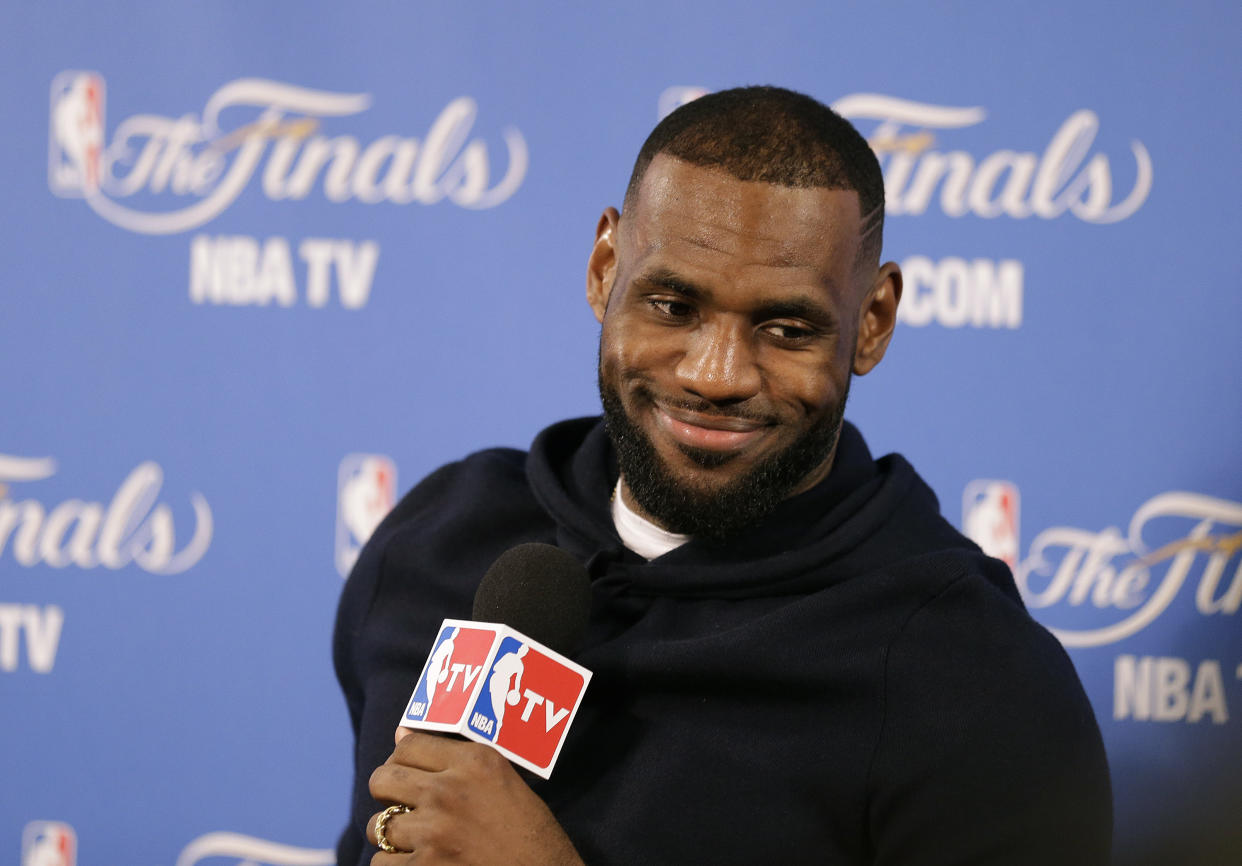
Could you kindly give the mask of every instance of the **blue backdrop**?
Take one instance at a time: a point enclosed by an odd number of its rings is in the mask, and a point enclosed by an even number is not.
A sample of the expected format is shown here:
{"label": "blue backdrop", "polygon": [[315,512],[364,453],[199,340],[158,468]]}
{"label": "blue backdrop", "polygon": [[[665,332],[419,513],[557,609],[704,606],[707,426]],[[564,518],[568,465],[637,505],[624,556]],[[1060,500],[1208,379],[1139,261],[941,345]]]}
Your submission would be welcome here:
{"label": "blue backdrop", "polygon": [[352,743],[329,663],[329,633],[344,570],[391,501],[439,463],[491,444],[525,445],[550,420],[597,411],[594,368],[597,328],[583,297],[585,260],[601,208],[619,203],[636,149],[662,113],[708,89],[770,82],[806,91],[851,116],[882,157],[889,197],[885,255],[907,271],[901,326],[885,364],[854,387],[849,413],[877,452],[903,451],[936,489],[946,515],[1013,564],[1032,611],[1069,646],[1104,730],[1116,787],[1118,860],[1205,862],[1237,835],[1242,757],[1242,461],[1239,262],[1238,90],[1242,15],[1236,3],[1201,2],[1174,10],[1061,0],[1041,4],[733,2],[520,5],[391,3],[8,4],[0,11],[4,268],[0,450],[0,728],[8,745],[0,794],[0,861],[117,864],[324,864],[346,815]]}

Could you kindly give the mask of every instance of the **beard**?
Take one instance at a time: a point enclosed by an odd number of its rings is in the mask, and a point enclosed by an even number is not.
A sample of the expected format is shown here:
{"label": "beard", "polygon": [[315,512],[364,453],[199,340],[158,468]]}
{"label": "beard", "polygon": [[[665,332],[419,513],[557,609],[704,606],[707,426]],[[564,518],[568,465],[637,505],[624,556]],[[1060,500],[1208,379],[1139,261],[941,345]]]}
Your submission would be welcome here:
{"label": "beard", "polygon": [[[620,471],[631,494],[648,515],[668,531],[722,542],[763,518],[805,481],[808,475],[823,464],[835,446],[842,425],[848,387],[837,404],[793,442],[736,477],[718,485],[698,485],[677,476],[658,453],[649,436],[628,416],[617,390],[605,382],[601,370],[599,384],[607,431],[618,458]],[[723,466],[734,456],[730,453],[678,446],[683,454],[705,470]],[[720,411],[709,403],[693,404],[684,402],[685,408],[700,411]]]}

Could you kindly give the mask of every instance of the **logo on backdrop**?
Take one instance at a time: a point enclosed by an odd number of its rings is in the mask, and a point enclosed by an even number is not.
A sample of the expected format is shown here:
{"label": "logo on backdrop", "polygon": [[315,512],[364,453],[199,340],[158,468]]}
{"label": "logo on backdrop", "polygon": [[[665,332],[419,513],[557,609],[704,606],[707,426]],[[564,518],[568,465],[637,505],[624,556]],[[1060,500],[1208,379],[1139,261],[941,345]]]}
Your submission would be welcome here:
{"label": "logo on backdrop", "polygon": [[166,575],[184,572],[200,560],[211,543],[213,524],[211,508],[200,492],[190,494],[195,520],[191,538],[179,548],[172,509],[158,500],[165,474],[159,464],[149,460],[136,466],[118,487],[109,504],[72,498],[51,506],[35,498],[17,499],[17,492],[26,485],[48,479],[58,471],[54,458],[32,458],[0,454],[0,556],[7,550],[19,565],[31,567],[41,563],[54,568],[68,567],[118,569],[132,563],[150,573]]}
{"label": "logo on backdrop", "polygon": [[[1236,615],[1242,602],[1242,503],[1177,490],[1154,496],[1137,509],[1124,533],[1115,526],[1100,531],[1066,526],[1049,527],[1036,536],[1014,574],[1027,604],[1067,647],[1093,647],[1113,643],[1137,633],[1155,621],[1179,596],[1193,592],[1195,610],[1203,616]],[[1085,609],[1098,611],[1093,620],[1108,623],[1089,628],[1054,627],[1059,613]]]}
{"label": "logo on backdrop", "polygon": [[397,468],[393,460],[387,456],[372,454],[350,454],[343,459],[338,470],[338,483],[335,560],[337,568],[342,577],[347,577],[365,543],[396,503]]}
{"label": "logo on backdrop", "polygon": [[58,197],[81,197],[100,217],[124,229],[143,234],[174,234],[202,226],[226,210],[257,177],[264,196],[272,200],[302,200],[318,187],[327,201],[429,205],[446,200],[464,208],[487,209],[503,203],[522,185],[529,155],[523,134],[513,126],[500,130],[506,152],[503,172],[493,171],[493,152],[482,138],[472,135],[479,107],[469,95],[453,99],[433,118],[421,139],[387,134],[365,144],[351,135],[327,136],[318,131],[324,119],[359,115],[371,106],[371,95],[318,90],[268,79],[244,78],[225,83],[208,98],[200,114],[185,113],[175,117],[144,113],[121,119],[109,140],[105,128],[104,79],[98,72],[64,71],[53,79],[51,91],[49,186]]}
{"label": "logo on backdrop", "polygon": [[661,94],[658,100],[657,110],[658,118],[661,120],[678,108],[694,100],[711,92],[709,89],[699,86],[676,85],[666,88]]}
{"label": "logo on backdrop", "polygon": [[88,72],[66,72],[56,76],[52,84],[49,142],[49,185],[56,195],[94,195],[100,189],[100,172],[104,130],[104,82],[100,74]]}
{"label": "logo on backdrop", "polygon": [[963,533],[982,548],[983,552],[990,556],[1004,561],[1012,569],[1016,568],[1019,554],[1019,490],[1013,482],[994,480],[974,480],[966,486],[963,496],[962,529]]}
{"label": "logo on backdrop", "polygon": [[331,866],[336,862],[334,850],[297,847],[231,832],[212,832],[199,837],[190,842],[177,858],[175,866],[192,866],[210,860],[212,866],[229,866],[226,862],[215,858],[227,858],[235,866]]}
{"label": "logo on backdrop", "polygon": [[69,824],[55,821],[35,821],[27,824],[23,830],[21,866],[76,866],[77,841],[75,832]]}
{"label": "logo on backdrop", "polygon": [[917,102],[880,94],[851,94],[832,103],[835,110],[852,121],[866,120],[879,121],[868,139],[880,160],[885,179],[887,214],[924,214],[939,187],[939,208],[947,216],[960,217],[969,213],[987,219],[999,217],[1052,219],[1068,213],[1090,223],[1114,223],[1132,216],[1146,201],[1152,184],[1152,162],[1143,142],[1134,139],[1129,144],[1135,165],[1135,179],[1128,193],[1118,201],[1109,156],[1092,150],[1101,125],[1097,113],[1083,108],[1071,114],[1052,135],[1042,153],[1004,148],[978,158],[965,150],[940,151],[932,149],[937,139],[933,130],[960,130],[981,124],[988,114],[982,107],[956,107]]}

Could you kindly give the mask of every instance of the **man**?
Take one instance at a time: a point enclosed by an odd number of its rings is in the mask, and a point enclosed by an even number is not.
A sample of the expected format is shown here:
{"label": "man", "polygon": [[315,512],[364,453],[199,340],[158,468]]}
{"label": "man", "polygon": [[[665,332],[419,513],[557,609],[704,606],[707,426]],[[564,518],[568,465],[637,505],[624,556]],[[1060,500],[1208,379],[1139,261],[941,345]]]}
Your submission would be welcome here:
{"label": "man", "polygon": [[[587,296],[601,326],[599,378],[605,418],[562,422],[539,434],[529,453],[492,449],[439,469],[405,497],[368,543],[344,591],[336,634],[335,659],[358,737],[354,821],[340,840],[340,863],[367,862],[380,835],[393,850],[368,862],[542,864],[1106,864],[1112,820],[1107,767],[1092,712],[1065,652],[1025,613],[1006,566],[984,556],[940,517],[934,495],[900,456],[872,459],[859,432],[842,420],[850,380],[880,363],[893,332],[902,283],[897,266],[879,263],[884,191],[876,158],[851,125],[809,97],[776,88],[747,88],[704,96],[662,120],[640,152],[621,212],[605,209],[588,262]],[[593,613],[578,660],[595,674],[551,781],[528,784],[503,758],[476,744],[409,732],[393,747],[393,730],[442,617],[468,617],[475,585],[496,555],[527,540],[556,544],[584,561],[592,579]]]}

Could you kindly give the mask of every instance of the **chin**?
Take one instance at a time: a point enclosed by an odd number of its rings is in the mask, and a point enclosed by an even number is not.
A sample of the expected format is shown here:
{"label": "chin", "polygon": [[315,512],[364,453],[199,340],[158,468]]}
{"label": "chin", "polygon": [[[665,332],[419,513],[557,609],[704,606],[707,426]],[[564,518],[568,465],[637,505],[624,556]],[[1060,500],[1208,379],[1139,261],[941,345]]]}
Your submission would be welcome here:
{"label": "chin", "polygon": [[844,399],[820,421],[802,432],[783,447],[768,447],[762,455],[746,452],[688,448],[667,438],[659,431],[653,415],[656,402],[643,393],[640,413],[628,412],[616,390],[604,384],[601,376],[600,391],[605,413],[605,423],[628,489],[643,510],[666,530],[719,541],[732,539],[762,519],[781,501],[807,486],[809,480],[823,475],[839,435],[844,406]]}

